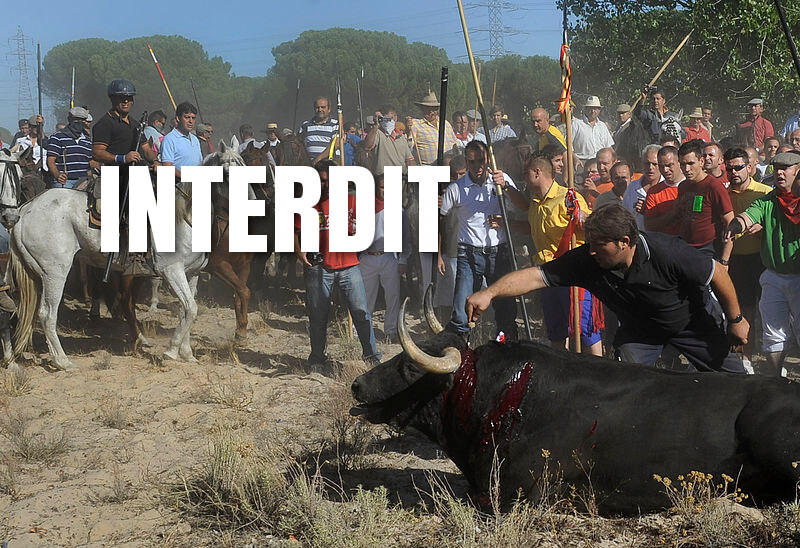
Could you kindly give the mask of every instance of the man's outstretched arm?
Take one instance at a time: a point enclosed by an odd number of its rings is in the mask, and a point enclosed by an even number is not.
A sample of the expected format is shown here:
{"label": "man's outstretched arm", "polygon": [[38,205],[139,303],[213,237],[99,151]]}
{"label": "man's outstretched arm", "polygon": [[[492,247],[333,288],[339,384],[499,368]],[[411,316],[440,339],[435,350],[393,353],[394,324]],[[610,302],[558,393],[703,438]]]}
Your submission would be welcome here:
{"label": "man's outstretched arm", "polygon": [[469,321],[476,321],[489,306],[494,298],[514,297],[547,287],[541,269],[537,266],[523,269],[507,274],[485,289],[475,293],[467,299],[466,310]]}

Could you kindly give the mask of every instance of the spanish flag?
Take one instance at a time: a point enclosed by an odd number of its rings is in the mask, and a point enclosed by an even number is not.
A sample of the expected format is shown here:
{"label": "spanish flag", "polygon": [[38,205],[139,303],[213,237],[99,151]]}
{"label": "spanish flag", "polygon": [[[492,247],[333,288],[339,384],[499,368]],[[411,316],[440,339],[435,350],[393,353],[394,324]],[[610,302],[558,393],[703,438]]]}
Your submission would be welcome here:
{"label": "spanish flag", "polygon": [[558,108],[558,112],[562,114],[562,121],[565,117],[565,112],[571,101],[571,69],[569,55],[569,46],[565,43],[561,46],[560,58],[560,62],[562,70],[562,89],[560,97],[557,102]]}

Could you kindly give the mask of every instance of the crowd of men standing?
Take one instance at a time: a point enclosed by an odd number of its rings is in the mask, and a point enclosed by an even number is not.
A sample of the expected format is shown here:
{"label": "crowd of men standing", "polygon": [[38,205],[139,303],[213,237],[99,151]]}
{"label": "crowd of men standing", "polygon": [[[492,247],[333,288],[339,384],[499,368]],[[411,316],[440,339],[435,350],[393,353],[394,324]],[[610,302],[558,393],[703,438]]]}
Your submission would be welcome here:
{"label": "crowd of men standing", "polygon": [[[589,95],[572,121],[572,157],[568,158],[564,127],[542,107],[529,112],[533,133],[520,140],[500,105],[490,107],[486,129],[493,145],[508,141],[528,148],[520,181],[490,167],[486,135],[476,110],[455,111],[444,125],[445,162],[450,166],[451,181],[441,187],[439,253],[416,255],[422,288],[434,280],[436,310],[451,316],[446,328],[467,335],[472,321],[492,302],[499,337],[516,340],[518,311],[513,296],[539,288],[547,340],[565,349],[578,311],[581,343],[586,352],[653,364],[667,345],[679,350],[696,369],[752,372],[755,352],[748,322],[761,315],[762,347],[770,373],[780,374],[787,349],[798,340],[800,301],[800,182],[794,182],[800,166],[800,114],[790,117],[779,136],[763,114],[763,101],[756,97],[747,103],[750,113],[727,138],[711,123],[712,109],[696,106],[685,121],[667,106],[663,91],[645,87],[638,106],[618,105],[615,125],[603,120],[601,98]],[[310,369],[325,372],[333,366],[325,354],[329,308],[333,287],[337,287],[350,312],[367,362],[380,360],[372,319],[380,286],[387,309],[383,335],[395,341],[402,279],[412,258],[414,192],[407,204],[402,253],[383,253],[383,175],[386,166],[435,165],[439,138],[439,103],[433,91],[415,103],[420,117],[406,116],[402,122],[394,105],[384,105],[367,119],[365,128],[333,118],[328,97],[315,99],[313,116],[294,131],[267,124],[265,141],[257,141],[251,125],[239,127],[240,153],[249,145],[274,151],[284,139],[298,141],[323,182],[320,204],[320,254],[295,251],[304,268],[311,342]],[[77,188],[90,170],[101,165],[130,165],[142,159],[131,141],[135,123],[130,114],[136,92],[132,82],[119,78],[109,84],[110,109],[92,126],[92,115],[83,107],[70,109],[67,124],[43,142],[41,115],[21,122],[13,147],[34,147],[34,159],[44,158],[50,187]],[[327,177],[330,167],[339,163],[340,148],[346,165],[364,164],[376,176],[375,241],[361,254],[330,252],[327,240],[328,218]],[[204,156],[214,152],[212,123],[196,124],[197,107],[186,101],[177,106],[174,119],[160,110],[150,113],[144,133],[163,165],[174,165],[178,177],[183,166],[200,164]],[[513,274],[507,226],[527,237],[531,268]],[[565,176],[570,163],[576,176],[574,189],[567,188]],[[508,219],[502,219],[501,193],[509,197]],[[351,230],[355,230],[355,200],[350,204]],[[578,248],[569,251],[573,235]],[[581,286],[576,296],[568,287]]]}

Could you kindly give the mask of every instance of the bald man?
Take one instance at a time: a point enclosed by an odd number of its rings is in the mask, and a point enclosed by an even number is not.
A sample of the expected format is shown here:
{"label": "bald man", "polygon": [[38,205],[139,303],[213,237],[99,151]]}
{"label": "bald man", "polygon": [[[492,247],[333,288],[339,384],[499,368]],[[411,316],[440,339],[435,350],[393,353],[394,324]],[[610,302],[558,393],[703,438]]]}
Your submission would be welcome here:
{"label": "bald man", "polygon": [[550,119],[549,114],[544,108],[535,108],[531,113],[531,120],[535,131],[538,137],[529,138],[529,144],[534,147],[534,151],[541,151],[546,146],[551,144],[558,147],[561,152],[566,151],[566,142],[561,132],[554,126],[550,124]]}

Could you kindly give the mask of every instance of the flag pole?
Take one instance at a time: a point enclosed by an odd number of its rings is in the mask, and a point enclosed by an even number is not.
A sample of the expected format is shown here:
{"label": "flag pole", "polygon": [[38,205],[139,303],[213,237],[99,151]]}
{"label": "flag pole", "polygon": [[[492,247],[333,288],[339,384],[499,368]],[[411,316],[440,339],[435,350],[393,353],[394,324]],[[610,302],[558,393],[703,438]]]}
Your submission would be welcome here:
{"label": "flag pole", "polygon": [[150,44],[147,44],[147,47],[151,55],[160,76],[163,84],[174,109],[177,110],[176,104],[171,93],[165,78],[152,48]]}
{"label": "flag pole", "polygon": [[75,86],[75,68],[73,65],[72,70],[71,95],[70,106],[70,108],[74,108]]}
{"label": "flag pole", "polygon": [[[489,161],[492,171],[498,169],[492,146],[491,137],[486,116],[481,89],[466,22],[462,0],[457,0],[461,23],[477,98],[478,107],[484,128],[486,141],[489,154]],[[507,238],[513,271],[518,269],[506,205],[503,185],[496,184],[495,187],[502,214],[503,225]],[[532,341],[532,336],[524,295],[519,296],[527,338]]]}
{"label": "flag pole", "polygon": [[[567,157],[566,167],[567,171],[567,184],[570,191],[574,192],[574,185],[575,167],[573,161],[571,86],[571,68],[567,32],[568,26],[567,19],[568,1],[564,0],[563,11],[563,34],[561,58],[562,69],[562,92],[559,109],[564,115],[566,133]],[[580,320],[581,306],[578,287],[571,287],[572,297],[571,302],[573,307],[572,348],[577,353],[581,353],[581,324]],[[570,244],[570,249],[575,249],[577,242],[576,237],[573,231]]]}

